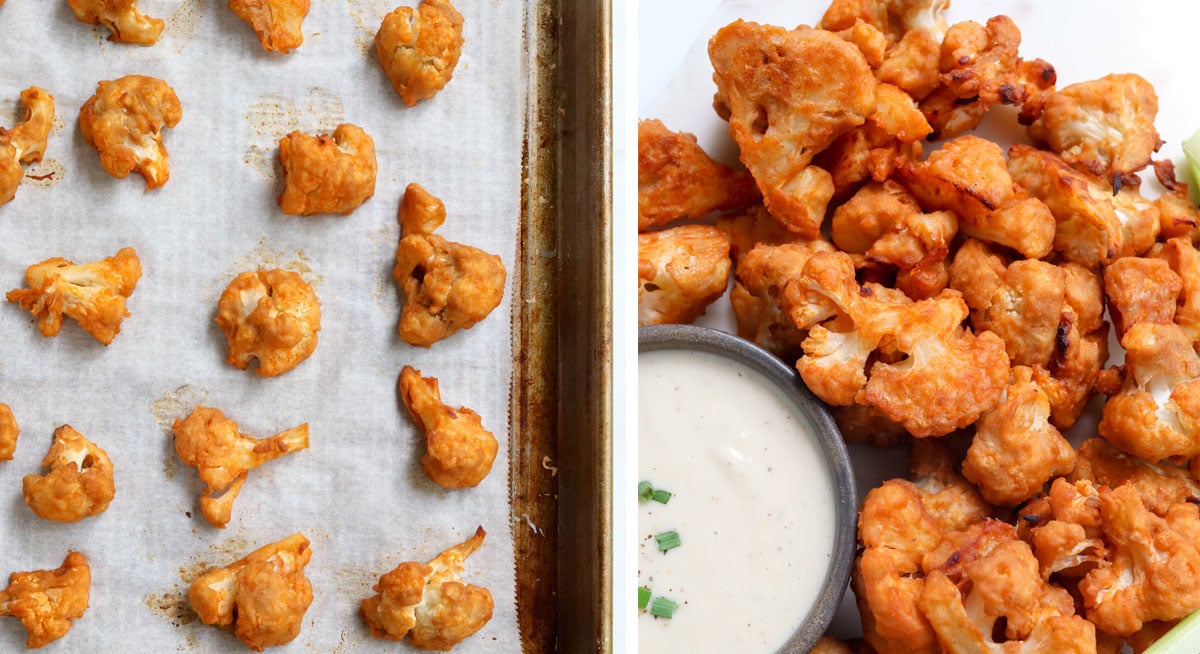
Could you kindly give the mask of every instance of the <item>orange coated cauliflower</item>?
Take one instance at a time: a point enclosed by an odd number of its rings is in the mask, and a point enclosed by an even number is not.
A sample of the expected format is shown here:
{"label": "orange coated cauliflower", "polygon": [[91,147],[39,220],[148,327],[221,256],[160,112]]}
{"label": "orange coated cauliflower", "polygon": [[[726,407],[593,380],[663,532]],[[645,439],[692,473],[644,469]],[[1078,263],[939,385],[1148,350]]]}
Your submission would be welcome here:
{"label": "orange coated cauliflower", "polygon": [[61,328],[63,314],[75,320],[81,328],[105,345],[109,345],[119,332],[121,323],[129,314],[126,308],[126,298],[131,296],[141,275],[140,261],[135,250],[127,247],[120,250],[113,256],[93,263],[77,264],[63,258],[52,258],[26,268],[26,279],[29,289],[14,289],[6,294],[7,301],[18,304],[38,318],[38,331],[45,337],[57,336]]}
{"label": "orange coated cauliflower", "polygon": [[1147,509],[1163,517],[1172,505],[1184,502],[1200,503],[1200,481],[1188,475],[1188,471],[1165,462],[1156,464],[1125,454],[1101,438],[1090,438],[1079,445],[1076,469],[1067,477],[1071,482],[1086,480],[1098,486],[1118,487],[1128,485],[1137,491]]}
{"label": "orange coated cauliflower", "polygon": [[427,441],[427,449],[422,461],[424,470],[431,480],[446,488],[464,488],[477,486],[490,472],[498,450],[498,443],[494,436],[482,426],[481,416],[467,407],[453,408],[442,403],[437,379],[422,377],[420,371],[406,365],[402,370],[399,381],[400,394],[410,416]]}
{"label": "orange coated cauliflower", "polygon": [[47,139],[55,117],[54,99],[49,93],[38,87],[30,87],[21,92],[20,99],[25,111],[25,115],[21,123],[10,130],[0,127],[0,206],[12,200],[20,183],[25,176],[21,165],[41,161],[47,146]]}
{"label": "orange coated cauliflower", "polygon": [[409,644],[417,649],[447,651],[481,629],[492,618],[493,602],[490,592],[484,588],[461,582],[459,576],[466,558],[481,546],[486,534],[480,526],[471,538],[442,552],[427,563],[405,562],[381,576],[373,589],[377,594],[362,601],[360,614],[368,624],[373,637],[400,642],[407,635]]}
{"label": "orange coated cauliflower", "polygon": [[258,359],[257,373],[264,377],[277,376],[289,371],[312,354],[317,347],[321,316],[320,304],[314,290],[297,272],[276,269],[243,272],[232,280],[220,297],[216,322],[228,339],[227,363],[243,370],[247,369],[252,359]]}
{"label": "orange coated cauliflower", "polygon": [[218,409],[197,405],[185,419],[176,420],[173,426],[175,451],[184,464],[196,468],[200,479],[207,486],[200,500],[201,513],[212,526],[224,528],[231,518],[232,506],[249,472],[269,461],[297,451],[307,449],[309,443],[308,424],[303,424],[266,439],[256,439],[239,432],[237,423],[229,419]]}
{"label": "orange coated cauliflower", "polygon": [[742,256],[759,244],[776,245],[795,242],[801,242],[805,240],[789,231],[773,218],[762,204],[758,204],[742,212],[723,215],[717,218],[716,226],[726,234],[730,243],[730,256],[736,264]]}
{"label": "orange coated cauliflower", "polygon": [[688,323],[703,314],[707,306],[720,297],[725,291],[728,284],[730,265],[730,240],[720,229],[706,225],[687,225],[638,234],[638,325],[677,323]]}
{"label": "orange coated cauliflower", "polygon": [[26,505],[41,518],[57,522],[73,522],[102,513],[107,509],[115,494],[112,463],[106,452],[68,425],[64,425],[55,430],[55,439],[41,465],[50,471],[44,475],[27,475],[23,480],[23,495]]}
{"label": "orange coated cauliflower", "polygon": [[484,319],[502,300],[506,279],[506,272],[500,257],[468,245],[448,241],[433,231],[442,225],[446,217],[445,205],[418,184],[412,183],[406,189],[399,211],[402,238],[397,249],[393,276],[404,292],[405,300],[399,324],[399,335],[409,344],[428,347],[462,329],[468,329]]}
{"label": "orange coated cauliflower", "polygon": [[876,110],[875,81],[870,68],[858,48],[829,32],[802,26],[794,30],[739,21],[721,28],[708,44],[718,90],[715,102],[718,113],[729,121],[729,132],[739,147],[741,159],[756,180],[769,212],[789,229],[807,239],[817,238],[827,205],[836,190],[829,172],[810,164],[814,155],[832,144],[837,137],[862,124]]}
{"label": "orange coated cauliflower", "polygon": [[1176,300],[1182,289],[1182,279],[1172,271],[1166,260],[1156,258],[1122,257],[1104,268],[1104,285],[1109,309],[1118,337],[1122,337],[1132,325],[1144,322],[1166,324],[1174,321],[1176,310]]}
{"label": "orange coated cauliflower", "polygon": [[227,6],[236,16],[251,26],[255,32],[264,50],[283,53],[287,53],[303,44],[302,23],[310,8],[310,0],[229,0]]}
{"label": "orange coated cauliflower", "polygon": [[0,403],[0,461],[12,460],[19,434],[19,427],[8,404]]}
{"label": "orange coated cauliflower", "polygon": [[278,199],[278,204],[284,214],[302,216],[332,213],[348,215],[372,196],[375,190],[377,164],[374,140],[364,131],[354,124],[340,124],[332,134],[312,136],[294,130],[280,141],[279,160],[285,171],[284,189]]}
{"label": "orange coated cauliflower", "polygon": [[130,75],[118,79],[99,82],[96,93],[80,109],[80,130],[86,141],[97,149],[102,166],[113,178],[124,179],[133,171],[143,176],[147,189],[161,188],[169,179],[168,153],[163,143],[162,129],[176,126],[182,118],[182,109],[175,91],[161,79],[138,75]]}
{"label": "orange coated cauliflower", "polygon": [[111,31],[110,41],[122,43],[132,43],[142,45],[151,45],[156,43],[165,25],[163,20],[149,17],[142,13],[137,6],[137,0],[67,0],[76,18],[81,22],[92,25],[102,25]]}
{"label": "orange coated cauliflower", "polygon": [[1194,348],[1200,347],[1200,253],[1186,237],[1176,237],[1155,245],[1148,253],[1148,257],[1165,261],[1173,273],[1178,276],[1181,284],[1179,294],[1175,299],[1174,322],[1181,327],[1191,340]]}
{"label": "orange coated cauliflower", "polygon": [[654,119],[638,121],[638,230],[642,231],[681,218],[700,218],[714,211],[745,208],[757,200],[759,195],[753,179],[746,171],[736,171],[710,158],[696,142],[696,137],[687,133],[670,131],[661,121]]}
{"label": "orange coated cauliflower", "polygon": [[227,567],[211,569],[193,581],[188,592],[188,602],[204,624],[224,627],[233,626],[234,635],[253,651],[261,651],[266,647],[286,644],[299,636],[304,616],[313,599],[311,584],[303,573],[313,554],[308,539],[298,532],[287,538],[260,548]]}
{"label": "orange coated cauliflower", "polygon": [[12,616],[20,619],[27,632],[26,649],[34,649],[42,647],[66,635],[72,626],[72,620],[81,618],[88,607],[91,581],[91,572],[86,556],[70,550],[59,569],[11,573],[9,586],[0,591],[0,616]]}
{"label": "orange coated cauliflower", "polygon": [[793,324],[784,306],[784,296],[787,282],[799,275],[812,252],[834,250],[827,241],[817,240],[808,242],[787,243],[779,245],[758,244],[737,262],[735,282],[730,298],[737,323],[738,335],[753,341],[784,359],[793,360],[802,354],[801,344],[805,337],[804,332]]}
{"label": "orange coated cauliflower", "polygon": [[396,92],[407,106],[415,106],[419,101],[431,98],[449,82],[461,55],[464,42],[462,35],[464,18],[448,0],[422,0],[417,10],[404,6],[398,7],[385,17],[375,37],[375,46],[378,60]]}

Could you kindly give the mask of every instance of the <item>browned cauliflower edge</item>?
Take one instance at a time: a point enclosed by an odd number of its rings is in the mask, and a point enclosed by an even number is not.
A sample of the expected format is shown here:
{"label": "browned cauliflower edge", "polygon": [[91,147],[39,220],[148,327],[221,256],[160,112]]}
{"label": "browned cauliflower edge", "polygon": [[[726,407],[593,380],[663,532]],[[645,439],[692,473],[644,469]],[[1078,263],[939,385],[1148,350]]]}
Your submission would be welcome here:
{"label": "browned cauliflower edge", "polygon": [[107,509],[115,494],[112,463],[105,451],[87,439],[68,424],[55,429],[54,440],[41,465],[50,469],[46,475],[28,474],[23,480],[23,498],[28,507],[41,518],[57,522],[73,522],[102,513]]}
{"label": "browned cauliflower edge", "polygon": [[477,486],[490,472],[498,450],[498,442],[490,432],[483,428],[481,418],[477,413],[466,407],[452,408],[442,403],[437,379],[422,377],[420,371],[406,365],[400,374],[399,387],[402,400],[415,424],[425,435],[428,449],[422,460],[424,470],[431,480],[446,488],[464,488]]}
{"label": "browned cauliflower edge", "polygon": [[407,106],[415,106],[419,101],[431,98],[450,81],[460,57],[464,42],[462,35],[464,18],[448,0],[422,0],[416,10],[405,6],[398,7],[385,17],[375,37],[375,49],[380,64],[395,90]]}
{"label": "browned cauliflower edge", "polygon": [[236,16],[252,27],[264,50],[271,52],[287,53],[301,45],[303,41],[302,24],[310,9],[310,0],[229,0],[227,6]]}
{"label": "browned cauliflower edge", "polygon": [[25,173],[20,165],[41,161],[47,146],[47,139],[53,124],[55,115],[55,106],[53,97],[43,89],[36,87],[30,87],[21,92],[20,99],[26,113],[21,123],[10,130],[0,127],[0,206],[12,200]]}
{"label": "browned cauliflower edge", "polygon": [[147,16],[138,9],[136,0],[67,0],[77,20],[83,23],[93,25],[102,25],[111,31],[109,41],[121,43],[131,43],[141,45],[152,45],[157,42],[164,28],[165,24],[163,20]]}
{"label": "browned cauliflower edge", "polygon": [[78,552],[70,550],[59,569],[11,573],[9,586],[0,591],[0,616],[11,616],[19,619],[27,631],[26,648],[33,649],[42,647],[66,635],[72,625],[72,620],[81,618],[88,607],[91,581],[91,571],[86,557]]}
{"label": "browned cauliflower edge", "polygon": [[163,129],[176,126],[182,117],[182,107],[174,90],[161,79],[139,75],[129,75],[118,79],[99,82],[96,93],[80,109],[80,130],[86,141],[97,149],[102,166],[113,178],[124,179],[133,171],[143,176],[148,190],[160,187],[169,180],[168,152],[163,144]]}

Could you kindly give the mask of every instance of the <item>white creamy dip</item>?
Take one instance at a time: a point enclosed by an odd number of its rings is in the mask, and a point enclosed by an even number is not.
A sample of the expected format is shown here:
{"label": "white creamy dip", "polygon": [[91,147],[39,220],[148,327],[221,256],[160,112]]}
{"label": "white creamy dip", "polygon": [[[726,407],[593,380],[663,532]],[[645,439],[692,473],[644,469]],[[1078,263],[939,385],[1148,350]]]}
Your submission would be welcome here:
{"label": "white creamy dip", "polygon": [[[672,619],[657,618],[642,610],[638,618],[640,652],[737,653],[776,652],[803,622],[824,584],[832,556],[836,521],[836,501],[832,473],[819,441],[800,412],[770,381],[745,365],[720,356],[688,350],[659,350],[639,354],[639,478],[674,494],[666,505],[651,501],[639,504],[639,586],[649,587],[651,593],[679,603]],[[682,545],[666,552],[659,551],[654,536],[670,530],[678,532]]]}

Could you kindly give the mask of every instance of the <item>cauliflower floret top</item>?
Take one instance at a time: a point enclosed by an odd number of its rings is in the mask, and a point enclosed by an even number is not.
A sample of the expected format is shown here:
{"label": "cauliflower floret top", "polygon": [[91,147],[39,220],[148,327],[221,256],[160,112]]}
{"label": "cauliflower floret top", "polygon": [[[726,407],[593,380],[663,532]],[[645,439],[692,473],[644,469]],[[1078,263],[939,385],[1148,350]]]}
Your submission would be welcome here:
{"label": "cauliflower floret top", "polygon": [[264,377],[280,375],[292,369],[313,353],[317,347],[321,316],[320,304],[314,290],[297,272],[275,269],[242,272],[230,283],[219,300],[216,322],[228,339],[227,362],[240,369],[246,370],[253,358],[258,360],[257,374]]}
{"label": "cauliflower floret top", "polygon": [[73,319],[99,342],[108,346],[120,331],[121,322],[129,314],[126,308],[126,299],[132,294],[141,275],[140,261],[134,248],[123,248],[114,256],[93,263],[77,264],[63,258],[52,258],[26,268],[26,279],[29,289],[14,289],[6,294],[7,301],[18,304],[38,318],[38,329],[44,337],[56,337],[61,329],[63,313]]}
{"label": "cauliflower floret top", "polygon": [[431,480],[446,488],[464,488],[477,486],[490,471],[498,450],[498,443],[492,433],[483,428],[481,418],[477,413],[466,407],[453,408],[442,403],[436,377],[424,378],[419,371],[409,366],[404,366],[399,381],[400,395],[413,421],[426,437],[427,449],[422,461],[426,473]]}
{"label": "cauliflower floret top", "polygon": [[278,199],[278,205],[285,214],[303,216],[330,213],[348,215],[373,195],[375,190],[377,164],[374,140],[364,131],[354,124],[340,124],[331,135],[323,134],[314,137],[294,130],[280,141],[279,160],[285,171],[284,189]]}
{"label": "cauliflower floret top", "polygon": [[405,562],[383,575],[373,589],[377,594],[362,601],[360,614],[367,622],[373,637],[398,641],[408,635],[410,644],[418,649],[447,651],[482,628],[492,618],[493,600],[488,589],[461,582],[459,576],[466,558],[482,545],[486,533],[480,526],[471,538],[444,551],[427,563]]}
{"label": "cauliflower floret top", "polygon": [[378,61],[404,103],[414,107],[419,101],[431,98],[449,82],[460,57],[464,42],[462,35],[464,18],[448,0],[422,0],[417,10],[404,6],[398,7],[385,17],[375,37],[375,44]]}
{"label": "cauliflower floret top", "polygon": [[57,522],[73,522],[102,513],[107,509],[115,494],[112,463],[106,452],[68,425],[64,425],[55,430],[55,439],[41,465],[50,469],[46,475],[27,475],[23,480],[23,498],[28,507],[41,518]]}
{"label": "cauliflower floret top", "polygon": [[30,87],[21,92],[20,99],[26,111],[23,121],[11,130],[0,127],[0,206],[11,201],[24,175],[21,164],[40,161],[45,151],[49,132],[53,124],[55,113],[54,99],[49,93],[39,87]]}
{"label": "cauliflower floret top", "polygon": [[638,234],[638,293],[639,325],[679,323],[688,323],[703,314],[707,306],[720,297],[727,287],[730,269],[730,240],[720,229],[706,225],[686,225],[652,232]]}
{"label": "cauliflower floret top", "polygon": [[805,333],[793,324],[785,308],[785,290],[788,282],[799,275],[810,255],[817,251],[832,251],[832,246],[825,240],[774,245],[761,244],[748,251],[737,263],[735,284],[730,297],[740,336],[747,338],[785,359],[794,359],[800,355]]}
{"label": "cauliflower floret top", "polygon": [[1113,488],[1129,485],[1137,490],[1146,508],[1160,516],[1164,516],[1172,505],[1184,502],[1200,502],[1200,481],[1189,476],[1188,471],[1168,463],[1154,464],[1122,452],[1101,438],[1090,438],[1079,446],[1076,469],[1068,476],[1069,481],[1087,480],[1098,486],[1106,486]]}
{"label": "cauliflower floret top", "polygon": [[235,636],[254,651],[290,642],[300,633],[305,613],[313,598],[311,584],[304,574],[304,569],[311,559],[312,553],[308,539],[299,533],[256,550],[228,567],[211,569],[191,583],[188,595],[190,605],[204,623],[225,627],[232,624]]}
{"label": "cauliflower floret top", "polygon": [[0,403],[0,461],[12,460],[19,433],[19,427],[8,404]]}
{"label": "cauliflower floret top", "polygon": [[299,47],[303,43],[302,23],[310,8],[310,0],[229,0],[228,7],[234,14],[253,28],[264,50],[285,53]]}
{"label": "cauliflower floret top", "polygon": [[159,188],[169,179],[168,153],[163,143],[162,129],[173,127],[182,119],[182,109],[175,91],[163,80],[147,76],[131,75],[117,79],[98,82],[97,92],[82,107],[80,113],[80,129],[86,141],[98,150],[101,163],[107,172],[114,177],[122,179],[134,171],[143,176],[147,189]]}
{"label": "cauliflower floret top", "polygon": [[116,42],[132,43],[142,45],[151,45],[156,43],[164,27],[164,21],[146,16],[137,8],[137,0],[67,0],[76,18],[85,24],[102,25],[112,31],[109,40]]}
{"label": "cauliflower floret top", "polygon": [[428,347],[462,329],[469,329],[489,315],[501,302],[506,281],[506,272],[500,257],[468,245],[448,241],[434,232],[446,219],[445,204],[415,182],[407,187],[399,211],[402,237],[397,249],[393,276],[404,292],[405,298],[399,325],[400,338],[413,345]]}
{"label": "cauliflower floret top", "polygon": [[85,555],[70,550],[59,569],[11,573],[9,586],[0,591],[0,616],[12,616],[20,619],[27,632],[26,649],[37,649],[65,636],[71,627],[73,619],[81,618],[88,607],[91,581],[90,567]]}

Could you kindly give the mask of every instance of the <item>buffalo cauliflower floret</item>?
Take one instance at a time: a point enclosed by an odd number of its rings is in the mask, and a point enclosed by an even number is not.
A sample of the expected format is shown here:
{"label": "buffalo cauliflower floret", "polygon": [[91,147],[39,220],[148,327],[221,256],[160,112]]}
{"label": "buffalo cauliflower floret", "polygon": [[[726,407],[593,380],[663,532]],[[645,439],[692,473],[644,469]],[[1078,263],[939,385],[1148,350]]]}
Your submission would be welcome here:
{"label": "buffalo cauliflower floret", "polygon": [[285,53],[300,46],[303,42],[302,23],[310,8],[310,0],[229,0],[228,7],[235,15],[253,28],[264,50]]}
{"label": "buffalo cauliflower floret", "polygon": [[1184,502],[1200,503],[1200,482],[1189,476],[1189,471],[1166,462],[1155,464],[1122,452],[1101,438],[1090,438],[1079,446],[1076,469],[1067,477],[1071,482],[1086,480],[1098,486],[1118,487],[1128,485],[1137,491],[1147,509],[1163,517],[1172,505]]}
{"label": "buffalo cauliflower floret", "polygon": [[995,409],[983,415],[977,424],[974,437],[962,466],[963,475],[979,486],[982,495],[989,503],[1011,506],[1033,497],[1053,478],[1069,473],[1075,465],[1075,451],[1057,429],[1050,424],[1050,400],[1032,379],[1032,370],[1024,365],[1012,369],[1010,382],[1003,400]]}
{"label": "buffalo cauliflower floret", "polygon": [[784,359],[794,359],[800,355],[805,333],[793,324],[784,307],[784,294],[788,282],[799,275],[811,254],[817,251],[833,251],[832,246],[823,240],[807,242],[787,243],[779,245],[757,245],[743,256],[737,263],[734,286],[730,298],[736,319],[739,336],[753,341]]}
{"label": "buffalo cauliflower floret", "polygon": [[753,178],[746,171],[736,171],[712,159],[701,149],[692,134],[669,131],[661,121],[651,119],[638,122],[638,231],[683,218],[700,218],[713,211],[745,208],[758,199],[759,194]]}
{"label": "buffalo cauliflower floret", "polygon": [[405,105],[413,106],[422,100],[431,98],[449,82],[460,57],[464,42],[462,35],[464,18],[448,0],[422,0],[416,10],[403,6],[397,8],[385,17],[375,37],[375,45],[378,61]]}
{"label": "buffalo cauliflower floret", "polygon": [[0,461],[12,460],[19,434],[19,427],[8,404],[0,403]]}
{"label": "buffalo cauliflower floret", "polygon": [[235,636],[254,651],[291,642],[300,633],[305,613],[313,600],[312,587],[303,570],[313,556],[308,539],[299,532],[289,537],[258,549],[228,567],[211,569],[193,581],[188,592],[189,604],[204,624],[225,627],[232,625]]}
{"label": "buffalo cauliflower floret", "polygon": [[808,239],[816,238],[835,187],[829,172],[810,165],[814,155],[829,146],[840,135],[864,123],[876,107],[875,80],[862,54],[853,46],[830,32],[803,27],[791,30],[737,20],[721,29],[708,43],[717,89],[717,112],[728,119],[730,133],[740,149],[741,159],[755,178],[770,213],[791,230]]}
{"label": "buffalo cauliflower floret", "polygon": [[773,218],[762,204],[758,204],[743,212],[723,215],[717,218],[716,226],[724,232],[730,242],[730,256],[735,264],[747,253],[759,244],[776,245],[805,241],[794,233],[789,231]]}
{"label": "buffalo cauliflower floret", "polygon": [[231,516],[232,504],[246,478],[248,472],[272,460],[308,447],[309,441],[307,423],[280,433],[266,439],[256,439],[239,432],[237,423],[229,419],[218,409],[197,405],[185,419],[176,420],[173,426],[175,451],[184,464],[196,468],[206,488],[200,502],[202,515],[215,527],[224,528]]}
{"label": "buffalo cauliflower floret", "polygon": [[1178,276],[1181,284],[1180,291],[1175,299],[1174,322],[1181,327],[1191,340],[1194,348],[1200,346],[1200,253],[1186,237],[1175,237],[1154,246],[1147,255],[1152,258],[1165,261],[1173,273]]}
{"label": "buffalo cauliflower floret", "polygon": [[492,618],[493,600],[488,589],[461,582],[459,575],[466,558],[481,546],[486,534],[480,526],[471,538],[442,552],[425,564],[410,561],[399,564],[396,568],[382,575],[373,589],[377,594],[362,601],[360,614],[368,624],[373,637],[400,642],[407,635],[409,644],[418,649],[447,651],[481,629]]}
{"label": "buffalo cauliflower floret", "polygon": [[312,354],[317,347],[321,316],[320,304],[311,286],[297,272],[275,269],[243,272],[232,280],[219,298],[216,322],[228,339],[227,363],[243,370],[247,369],[254,358],[258,360],[257,374],[264,377],[277,376],[289,371]]}
{"label": "buffalo cauliflower floret", "polygon": [[1148,165],[1161,143],[1153,123],[1158,109],[1158,100],[1152,85],[1137,74],[1111,74],[1099,79],[1070,85],[1059,90],[1046,101],[1043,115],[1027,129],[1034,140],[1043,143],[1073,166],[1105,180],[1115,190],[1127,185],[1137,186],[1138,180],[1135,173]]}
{"label": "buffalo cauliflower floret", "polygon": [[477,486],[490,472],[498,450],[498,443],[494,436],[482,426],[481,416],[467,407],[453,408],[442,403],[437,379],[422,377],[420,371],[406,365],[402,370],[399,381],[401,398],[413,421],[426,438],[427,448],[422,460],[423,468],[431,480],[446,488],[465,488]]}
{"label": "buffalo cauliflower floret", "polygon": [[1093,569],[1107,561],[1108,549],[1102,535],[1098,487],[1087,480],[1071,482],[1061,477],[1053,480],[1048,494],[1042,495],[1022,507],[1019,512],[1018,534],[1031,545],[1040,567],[1043,579],[1057,578],[1075,583]]}
{"label": "buffalo cauliflower floret", "polygon": [[80,109],[80,129],[86,141],[97,149],[102,166],[113,178],[124,179],[133,171],[143,176],[147,189],[161,188],[169,179],[168,153],[163,143],[162,129],[176,126],[182,118],[182,109],[175,91],[161,79],[137,75],[130,75],[118,79],[99,82],[96,93]]}
{"label": "buffalo cauliflower floret", "polygon": [[122,248],[116,255],[96,262],[77,264],[63,258],[52,258],[26,268],[26,279],[29,289],[14,289],[6,294],[7,301],[18,304],[38,318],[38,329],[44,337],[56,337],[61,329],[63,313],[73,319],[99,342],[108,346],[120,331],[121,321],[130,314],[126,309],[126,298],[131,296],[141,275],[140,261],[134,248]]}
{"label": "buffalo cauliflower floret", "polygon": [[284,214],[302,216],[332,213],[348,215],[374,194],[377,168],[374,140],[358,126],[351,124],[340,124],[332,134],[312,136],[294,130],[280,141],[279,160],[285,171],[284,189],[278,199],[278,204]]}
{"label": "buffalo cauliflower floret", "polygon": [[142,13],[137,6],[137,0],[67,0],[76,18],[81,22],[92,25],[102,25],[111,31],[109,41],[147,45],[156,43],[165,25],[163,20],[149,17]]}
{"label": "buffalo cauliflower floret", "polygon": [[1119,338],[1133,325],[1143,322],[1165,324],[1173,322],[1176,309],[1176,300],[1182,289],[1182,280],[1171,269],[1167,261],[1155,258],[1123,257],[1104,268],[1104,285],[1109,309]]}
{"label": "buffalo cauliflower floret", "polygon": [[405,300],[399,324],[399,335],[409,344],[428,347],[462,329],[468,329],[484,319],[501,302],[506,280],[506,272],[500,257],[471,246],[448,241],[433,231],[445,221],[446,211],[444,203],[414,182],[408,186],[399,210],[402,237],[397,250],[393,276],[404,292]]}
{"label": "buffalo cauliflower floret", "polygon": [[85,555],[70,550],[59,569],[11,573],[9,586],[0,591],[0,616],[12,616],[20,619],[27,632],[26,649],[34,649],[42,647],[66,635],[72,625],[72,620],[81,618],[88,607],[91,581],[90,567]]}
{"label": "buffalo cauliflower floret", "polygon": [[688,323],[704,313],[706,307],[721,296],[727,288],[731,261],[729,257],[730,243],[728,237],[718,228],[705,225],[686,225],[638,235],[638,299],[639,325],[677,323]]}
{"label": "buffalo cauliflower floret", "polygon": [[0,206],[12,200],[24,175],[21,165],[34,162],[41,161],[46,148],[48,135],[54,121],[55,111],[54,99],[49,93],[39,87],[30,87],[21,92],[20,98],[26,112],[22,122],[10,130],[0,127]]}
{"label": "buffalo cauliflower floret", "polygon": [[106,452],[68,425],[63,425],[54,432],[55,439],[41,465],[50,471],[44,475],[28,474],[23,480],[23,498],[28,507],[41,518],[57,522],[73,522],[105,512],[115,494],[112,463]]}

